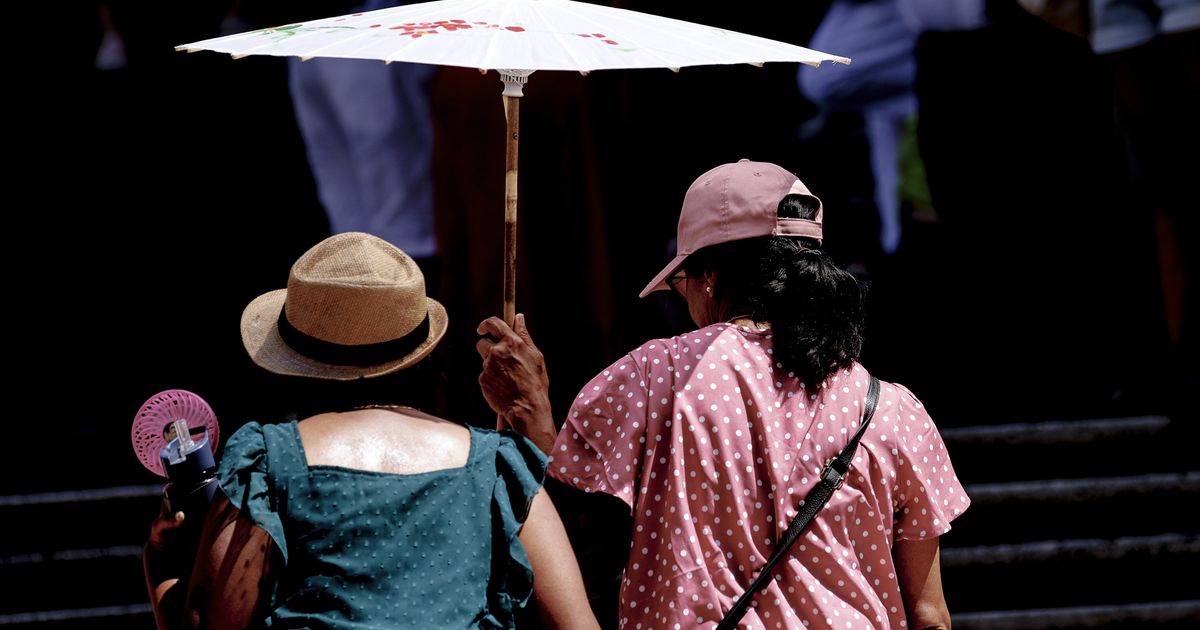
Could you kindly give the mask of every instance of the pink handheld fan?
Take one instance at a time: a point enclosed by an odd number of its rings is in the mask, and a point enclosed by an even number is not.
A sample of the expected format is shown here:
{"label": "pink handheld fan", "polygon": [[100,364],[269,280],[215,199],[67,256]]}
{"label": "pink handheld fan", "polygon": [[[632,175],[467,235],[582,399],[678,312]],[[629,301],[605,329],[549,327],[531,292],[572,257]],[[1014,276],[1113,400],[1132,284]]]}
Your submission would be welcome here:
{"label": "pink handheld fan", "polygon": [[160,392],[146,401],[136,415],[132,429],[132,442],[136,455],[145,467],[159,476],[169,479],[166,490],[166,498],[172,510],[188,511],[194,508],[205,510],[217,487],[215,481],[216,465],[213,453],[219,437],[219,429],[215,415],[209,405],[197,395],[186,390],[174,389]]}
{"label": "pink handheld fan", "polygon": [[147,400],[136,414],[132,430],[132,442],[136,455],[145,467],[159,476],[168,477],[162,456],[163,450],[181,435],[186,434],[186,441],[195,443],[194,435],[205,433],[211,452],[218,444],[219,428],[215,415],[207,402],[192,392],[180,389],[162,391]]}

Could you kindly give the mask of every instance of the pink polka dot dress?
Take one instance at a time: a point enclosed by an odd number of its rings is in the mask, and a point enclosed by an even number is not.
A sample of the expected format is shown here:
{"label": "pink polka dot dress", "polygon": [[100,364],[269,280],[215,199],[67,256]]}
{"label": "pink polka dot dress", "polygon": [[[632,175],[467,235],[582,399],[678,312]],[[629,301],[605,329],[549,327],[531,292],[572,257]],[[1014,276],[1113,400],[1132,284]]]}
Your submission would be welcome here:
{"label": "pink polka dot dress", "polygon": [[[768,558],[826,461],[842,449],[859,425],[870,375],[859,364],[838,373],[823,387],[811,388],[775,365],[770,333],[722,323],[672,338],[652,340],[621,358],[589,382],[577,396],[551,454],[548,474],[583,491],[613,494],[629,505],[635,518],[631,548],[621,589],[621,628],[656,629],[714,627]],[[920,402],[903,386],[882,382],[878,407],[857,451],[850,475],[775,570],[775,578],[742,620],[741,628],[905,628],[905,613],[891,551],[894,539],[929,539],[943,534],[971,502],[954,472],[942,438]]]}

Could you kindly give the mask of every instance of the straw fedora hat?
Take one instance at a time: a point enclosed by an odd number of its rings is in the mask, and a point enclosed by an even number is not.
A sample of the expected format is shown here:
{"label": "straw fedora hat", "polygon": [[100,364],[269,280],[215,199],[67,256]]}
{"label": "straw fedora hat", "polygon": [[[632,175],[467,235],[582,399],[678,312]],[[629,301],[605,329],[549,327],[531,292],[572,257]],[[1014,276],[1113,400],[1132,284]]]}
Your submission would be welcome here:
{"label": "straw fedora hat", "polygon": [[256,364],[274,373],[333,380],[348,380],[378,376],[409,367],[428,355],[445,333],[448,321],[443,305],[426,296],[423,274],[412,258],[387,241],[361,231],[335,234],[309,249],[291,267],[286,289],[271,291],[256,298],[242,311],[241,334],[245,349]]}

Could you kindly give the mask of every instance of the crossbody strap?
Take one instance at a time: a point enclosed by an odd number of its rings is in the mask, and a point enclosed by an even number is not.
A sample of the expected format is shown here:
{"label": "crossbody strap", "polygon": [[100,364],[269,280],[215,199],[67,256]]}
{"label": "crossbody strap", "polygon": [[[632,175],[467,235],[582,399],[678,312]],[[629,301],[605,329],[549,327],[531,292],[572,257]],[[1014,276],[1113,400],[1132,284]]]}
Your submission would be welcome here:
{"label": "crossbody strap", "polygon": [[841,485],[850,468],[857,446],[869,423],[877,405],[880,386],[877,378],[872,375],[865,402],[863,418],[859,428],[839,454],[827,462],[816,485],[807,495],[801,505],[801,509],[789,525],[775,551],[750,585],[739,598],[715,630],[733,630],[748,608],[755,593],[761,590],[770,578],[775,565],[788,551],[812,519]]}

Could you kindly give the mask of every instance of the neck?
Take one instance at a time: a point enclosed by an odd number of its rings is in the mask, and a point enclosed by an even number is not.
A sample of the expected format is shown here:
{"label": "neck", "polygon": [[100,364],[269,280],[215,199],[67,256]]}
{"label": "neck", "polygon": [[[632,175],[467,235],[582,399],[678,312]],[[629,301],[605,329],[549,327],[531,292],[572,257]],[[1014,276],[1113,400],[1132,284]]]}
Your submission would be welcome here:
{"label": "neck", "polygon": [[736,315],[724,320],[728,323],[739,326],[742,326],[759,330],[765,330],[770,328],[769,322],[759,322],[749,315]]}
{"label": "neck", "polygon": [[416,408],[407,405],[397,404],[365,404],[363,405],[359,405],[351,408],[351,410],[380,409],[395,411],[404,410],[416,410]]}

